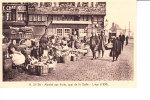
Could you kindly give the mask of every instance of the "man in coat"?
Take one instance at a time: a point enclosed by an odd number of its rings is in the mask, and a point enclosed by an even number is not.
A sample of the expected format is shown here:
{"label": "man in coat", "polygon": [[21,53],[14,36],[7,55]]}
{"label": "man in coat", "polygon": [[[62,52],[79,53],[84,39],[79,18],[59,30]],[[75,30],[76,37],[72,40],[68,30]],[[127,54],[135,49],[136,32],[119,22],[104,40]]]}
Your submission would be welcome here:
{"label": "man in coat", "polygon": [[124,43],[125,39],[125,35],[123,34],[122,36],[120,33],[119,37],[121,41],[121,49],[123,50]]}
{"label": "man in coat", "polygon": [[126,36],[126,45],[128,45],[128,36]]}
{"label": "man in coat", "polygon": [[105,46],[106,38],[103,31],[102,31],[100,35],[99,33],[98,40],[99,38],[98,45],[98,59],[100,57],[100,53],[102,50],[102,58],[104,56]]}
{"label": "man in coat", "polygon": [[98,43],[98,38],[96,34],[94,33],[92,33],[92,36],[90,38],[90,48],[92,52],[93,57],[92,60],[95,59],[96,59],[96,53],[98,46],[97,47]]}
{"label": "man in coat", "polygon": [[115,39],[113,39],[113,45],[112,52],[113,60],[114,62],[116,57],[116,62],[118,58],[121,53],[121,42],[119,38],[118,37]]}

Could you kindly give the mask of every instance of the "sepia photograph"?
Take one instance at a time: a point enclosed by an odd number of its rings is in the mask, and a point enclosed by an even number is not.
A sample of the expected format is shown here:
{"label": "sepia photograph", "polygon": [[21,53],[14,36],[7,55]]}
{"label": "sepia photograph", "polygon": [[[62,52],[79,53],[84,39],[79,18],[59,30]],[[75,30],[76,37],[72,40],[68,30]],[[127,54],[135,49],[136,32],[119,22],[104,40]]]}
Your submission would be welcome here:
{"label": "sepia photograph", "polygon": [[[128,82],[135,83],[131,86],[135,87],[136,79],[136,67],[135,63],[136,59],[136,53],[135,49],[136,39],[136,0],[101,0],[97,1],[90,2],[80,1],[61,2],[60,1],[52,2],[48,1],[44,2],[40,1],[34,2],[2,2],[1,20],[2,24],[1,32],[2,40],[2,49],[1,58],[2,82],[4,86],[6,82],[10,84],[14,82],[29,82],[29,86],[34,84],[31,82],[36,82],[35,86],[41,86],[41,82],[52,82],[53,84],[57,83],[66,82],[76,83],[87,82],[83,84],[79,84],[79,86],[91,86],[112,85],[108,82],[115,82],[116,84],[120,82],[127,82],[123,84],[129,85]],[[69,85],[64,84],[65,87]],[[46,84],[52,86],[54,85]]]}

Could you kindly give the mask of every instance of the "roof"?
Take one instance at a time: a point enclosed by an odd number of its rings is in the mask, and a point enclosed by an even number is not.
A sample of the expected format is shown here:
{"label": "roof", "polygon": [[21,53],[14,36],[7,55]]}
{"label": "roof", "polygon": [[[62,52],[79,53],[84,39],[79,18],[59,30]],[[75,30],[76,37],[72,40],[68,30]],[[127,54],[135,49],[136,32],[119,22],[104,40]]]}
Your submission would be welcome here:
{"label": "roof", "polygon": [[28,14],[58,14],[56,15],[60,14],[64,14],[65,16],[65,14],[74,15],[106,15],[106,8],[92,8],[88,7],[84,8],[76,7],[72,7],[68,9],[62,9],[59,7],[53,7],[45,8],[47,7],[43,8],[45,7],[41,8],[29,8],[28,10]]}

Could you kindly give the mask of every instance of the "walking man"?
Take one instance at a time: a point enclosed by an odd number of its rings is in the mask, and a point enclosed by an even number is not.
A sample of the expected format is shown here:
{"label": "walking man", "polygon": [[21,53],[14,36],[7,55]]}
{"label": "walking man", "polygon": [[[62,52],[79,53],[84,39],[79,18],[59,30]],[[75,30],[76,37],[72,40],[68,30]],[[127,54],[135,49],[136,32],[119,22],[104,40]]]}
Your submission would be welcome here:
{"label": "walking man", "polygon": [[119,37],[121,42],[121,49],[123,50],[124,43],[125,39],[125,35],[121,35],[120,33]]}
{"label": "walking man", "polygon": [[92,60],[95,59],[96,59],[96,52],[98,47],[97,46],[98,42],[98,38],[96,34],[94,33],[92,33],[92,36],[90,38],[90,46],[92,53],[93,57]]}
{"label": "walking man", "polygon": [[105,48],[105,44],[106,40],[103,30],[100,35],[99,33],[98,40],[99,40],[98,43],[98,58],[100,57],[100,53],[102,50],[102,57],[103,59]]}
{"label": "walking man", "polygon": [[126,45],[128,45],[128,36],[126,36]]}
{"label": "walking man", "polygon": [[116,57],[116,62],[118,58],[121,53],[121,42],[119,38],[118,37],[115,39],[113,39],[113,45],[112,52],[113,60],[114,62]]}

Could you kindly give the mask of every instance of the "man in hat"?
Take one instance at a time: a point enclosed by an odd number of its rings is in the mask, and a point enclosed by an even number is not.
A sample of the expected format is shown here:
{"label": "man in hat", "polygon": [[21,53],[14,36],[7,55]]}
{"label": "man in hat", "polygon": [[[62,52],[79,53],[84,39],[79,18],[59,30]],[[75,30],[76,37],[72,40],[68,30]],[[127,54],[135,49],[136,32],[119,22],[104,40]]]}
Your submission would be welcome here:
{"label": "man in hat", "polygon": [[123,47],[121,47],[123,51],[123,48],[125,39],[125,35],[121,33],[119,36],[119,37],[121,41],[121,46]]}
{"label": "man in hat", "polygon": [[90,38],[90,46],[93,56],[92,60],[95,59],[96,59],[96,54],[98,41],[98,38],[96,34],[92,32],[92,36]]}
{"label": "man in hat", "polygon": [[98,40],[99,38],[98,45],[98,59],[100,57],[100,53],[102,50],[102,58],[104,56],[105,46],[106,38],[103,31],[102,30],[100,35],[99,33]]}
{"label": "man in hat", "polygon": [[119,38],[117,37],[115,38],[114,38],[112,42],[113,42],[113,48],[111,49],[113,60],[114,63],[115,59],[116,57],[116,62],[118,58],[121,53],[121,42]]}

